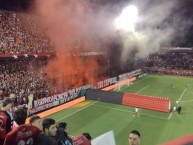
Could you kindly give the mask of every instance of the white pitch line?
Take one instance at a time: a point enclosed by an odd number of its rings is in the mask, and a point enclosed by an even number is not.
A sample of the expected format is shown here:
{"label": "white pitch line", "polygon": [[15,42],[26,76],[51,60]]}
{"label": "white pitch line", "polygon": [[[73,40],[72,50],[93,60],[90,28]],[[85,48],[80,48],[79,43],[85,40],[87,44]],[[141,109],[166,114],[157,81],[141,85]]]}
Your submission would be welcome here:
{"label": "white pitch line", "polygon": [[181,103],[183,103],[192,102],[193,100],[188,100],[184,101],[181,101]]}
{"label": "white pitch line", "polygon": [[173,114],[173,112],[171,112],[168,118],[168,121],[170,119]]}
{"label": "white pitch line", "polygon": [[[179,103],[182,98],[184,94],[187,89],[188,88],[185,88],[180,96],[180,98],[178,99]],[[172,117],[173,113],[174,112],[171,112],[168,118],[168,120]],[[172,109],[173,109],[173,108],[172,107]]]}
{"label": "white pitch line", "polygon": [[185,88],[180,97],[180,98],[178,99],[179,103],[184,94],[187,89],[188,88]]}
{"label": "white pitch line", "polygon": [[147,86],[141,89],[137,92],[135,93],[137,94],[143,90],[149,87],[149,85],[147,85]]}
{"label": "white pitch line", "polygon": [[139,113],[140,114],[146,116],[150,116],[150,117],[162,119],[167,120],[167,118],[165,118],[157,116],[147,114]]}
{"label": "white pitch line", "polygon": [[93,105],[99,101],[96,101],[90,104],[89,105],[77,110],[74,112],[64,117],[57,120],[55,121],[58,122],[76,113],[77,113],[82,110],[89,107],[89,106]]}
{"label": "white pitch line", "polygon": [[[95,105],[93,106],[96,106],[109,109],[120,111],[125,112],[134,113],[132,111],[120,109],[116,108],[108,107],[100,105],[93,104]],[[167,118],[163,118],[158,116],[150,115],[142,113],[138,113],[141,115],[147,116],[151,117],[156,118],[167,120]]]}

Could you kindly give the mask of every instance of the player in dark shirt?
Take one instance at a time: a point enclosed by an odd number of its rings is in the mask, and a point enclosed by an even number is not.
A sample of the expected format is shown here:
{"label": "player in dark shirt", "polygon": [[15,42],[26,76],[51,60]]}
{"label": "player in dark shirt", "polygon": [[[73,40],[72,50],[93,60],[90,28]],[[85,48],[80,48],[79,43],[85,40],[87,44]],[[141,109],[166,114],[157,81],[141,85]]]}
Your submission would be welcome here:
{"label": "player in dark shirt", "polygon": [[182,109],[180,105],[177,109],[178,113],[179,114],[180,114]]}
{"label": "player in dark shirt", "polygon": [[58,143],[58,145],[73,145],[72,139],[70,138],[67,132],[67,123],[66,122],[62,122],[58,124],[57,132],[56,139]]}
{"label": "player in dark shirt", "polygon": [[46,135],[42,133],[38,135],[38,141],[36,145],[58,145],[54,138],[50,137],[51,136],[46,136]]}
{"label": "player in dark shirt", "polygon": [[[37,145],[57,145],[57,143],[54,138],[44,134],[44,132],[41,132],[38,136],[38,141]],[[37,127],[41,130],[42,130],[42,120],[39,116],[35,115],[34,115],[32,116],[31,116],[29,121],[31,125],[33,125]],[[51,123],[49,122],[47,122],[47,125],[45,124],[45,120],[44,123],[44,128],[45,126],[45,125],[48,127],[50,123],[50,127],[52,125],[52,121]]]}
{"label": "player in dark shirt", "polygon": [[50,118],[47,118],[43,120],[42,124],[43,132],[40,136],[39,140],[39,144],[37,145],[48,145],[48,141],[49,139],[49,144],[52,145],[58,145],[55,139],[56,135],[57,127],[57,125],[54,119]]}

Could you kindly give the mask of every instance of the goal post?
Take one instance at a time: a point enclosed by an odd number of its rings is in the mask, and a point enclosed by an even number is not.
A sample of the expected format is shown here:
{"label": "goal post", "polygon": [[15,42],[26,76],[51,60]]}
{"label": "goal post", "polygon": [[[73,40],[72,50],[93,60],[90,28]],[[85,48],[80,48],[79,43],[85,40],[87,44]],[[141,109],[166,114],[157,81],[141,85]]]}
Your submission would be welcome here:
{"label": "goal post", "polygon": [[124,83],[118,82],[116,88],[115,86],[114,91],[120,91],[120,90],[125,88],[129,86],[134,84],[135,83],[128,81],[130,82]]}

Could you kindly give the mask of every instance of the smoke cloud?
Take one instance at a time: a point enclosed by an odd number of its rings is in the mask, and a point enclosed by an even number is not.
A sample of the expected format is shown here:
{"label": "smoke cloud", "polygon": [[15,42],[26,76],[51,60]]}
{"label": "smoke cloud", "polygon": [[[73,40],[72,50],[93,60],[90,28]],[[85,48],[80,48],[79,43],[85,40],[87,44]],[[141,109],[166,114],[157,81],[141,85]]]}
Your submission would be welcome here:
{"label": "smoke cloud", "polygon": [[128,60],[129,56],[136,59],[139,58],[144,58],[148,56],[150,54],[157,52],[160,48],[161,47],[167,46],[171,46],[171,44],[175,38],[175,35],[180,35],[175,33],[177,28],[175,27],[173,22],[171,22],[171,17],[175,9],[178,5],[177,1],[173,0],[169,1],[165,0],[162,1],[146,1],[143,3],[140,1],[135,1],[136,6],[137,5],[139,4],[139,13],[141,9],[143,12],[140,13],[137,25],[136,30],[135,32],[130,32],[126,33],[124,32],[120,33],[120,34],[122,38],[123,48],[122,55],[121,57],[124,62]]}
{"label": "smoke cloud", "polygon": [[[66,83],[66,81],[74,85],[74,86],[82,84],[86,82],[94,82],[98,76],[98,72],[102,71],[96,58],[92,57],[86,63],[81,56],[69,57],[67,53],[76,53],[84,51],[91,50],[93,46],[90,42],[95,40],[100,41],[99,49],[104,50],[108,50],[110,55],[110,59],[116,58],[115,62],[125,63],[129,60],[132,61],[139,58],[144,58],[150,54],[158,51],[163,46],[171,46],[176,36],[186,34],[185,28],[187,28],[187,24],[181,22],[179,16],[174,14],[179,8],[179,1],[175,0],[134,0],[136,1],[113,3],[107,3],[102,6],[91,0],[37,0],[35,6],[36,13],[41,17],[43,25],[42,24],[42,29],[48,36],[55,46],[57,57],[49,63],[46,69],[47,75],[54,76],[59,83],[63,77]],[[114,19],[118,16],[122,9],[131,4],[136,5],[139,9],[139,18],[137,23],[135,32],[125,32],[116,30],[113,24]],[[76,41],[80,41],[80,46],[71,45]],[[180,29],[183,33],[179,35],[179,25],[181,26]],[[110,60],[110,65],[112,65],[113,60]],[[87,71],[95,69],[95,73],[92,71]],[[175,22],[179,23],[177,26]],[[74,47],[80,47],[77,49]]]}
{"label": "smoke cloud", "polygon": [[[79,56],[80,52],[85,52],[90,51],[96,46],[93,46],[93,40],[95,37],[93,31],[97,31],[93,27],[95,23],[94,16],[91,7],[88,2],[89,1],[83,0],[79,1],[69,0],[37,0],[35,5],[36,13],[41,17],[42,23],[42,29],[47,35],[54,45],[57,57],[48,64],[45,70],[50,77],[55,79],[59,84],[65,81],[65,84],[71,87],[74,86],[79,86],[86,83],[91,82],[95,82],[97,77],[97,73],[101,71],[98,63],[95,57],[91,57],[85,61],[83,56]],[[69,54],[76,55],[74,56],[69,56]]]}

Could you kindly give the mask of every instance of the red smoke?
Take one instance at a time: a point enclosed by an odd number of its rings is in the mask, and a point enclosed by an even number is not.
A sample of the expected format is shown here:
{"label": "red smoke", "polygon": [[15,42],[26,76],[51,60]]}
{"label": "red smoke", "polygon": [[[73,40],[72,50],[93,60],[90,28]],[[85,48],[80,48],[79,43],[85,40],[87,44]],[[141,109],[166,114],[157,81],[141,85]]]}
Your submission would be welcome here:
{"label": "red smoke", "polygon": [[[41,17],[42,25],[42,29],[53,43],[56,51],[57,58],[51,61],[45,69],[47,73],[50,77],[55,79],[59,84],[64,81],[65,85],[72,86],[79,86],[89,82],[94,82],[97,75],[93,76],[98,72],[90,70],[97,69],[98,71],[99,67],[95,58],[89,58],[87,61],[83,60],[86,57],[74,56],[70,56],[66,55],[75,53],[77,54],[83,50],[91,50],[91,46],[87,40],[92,39],[90,35],[91,27],[91,22],[89,22],[91,11],[87,2],[82,0],[37,0],[35,7],[37,14]],[[82,42],[81,48],[78,49],[73,47],[73,43],[77,38],[81,38]]]}

